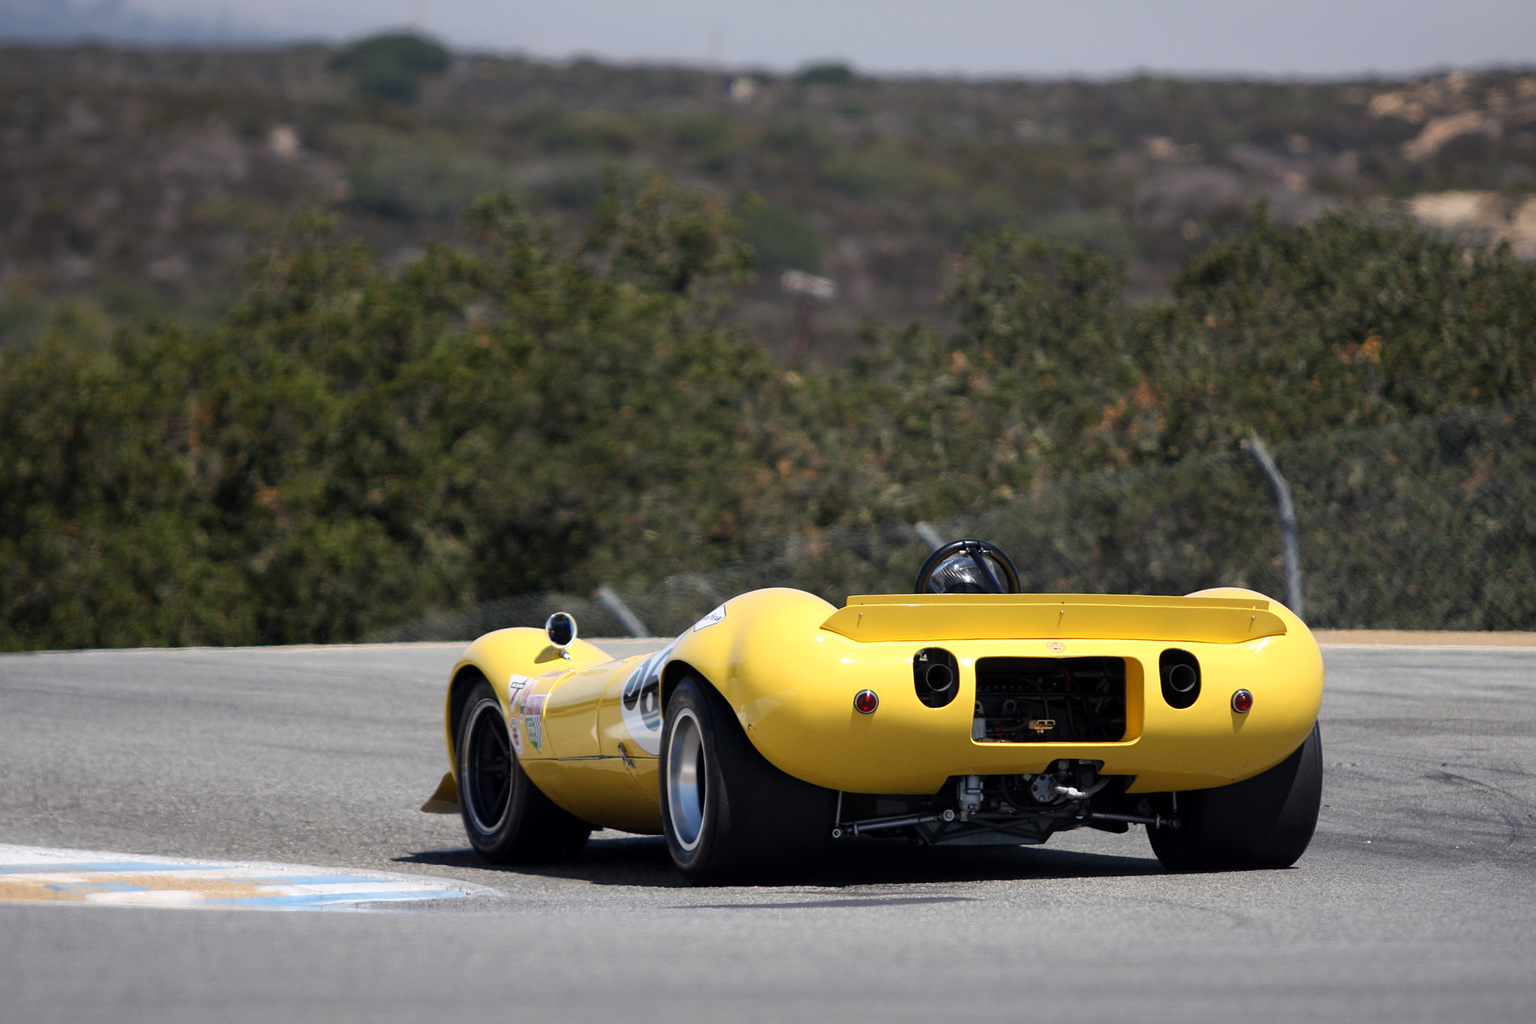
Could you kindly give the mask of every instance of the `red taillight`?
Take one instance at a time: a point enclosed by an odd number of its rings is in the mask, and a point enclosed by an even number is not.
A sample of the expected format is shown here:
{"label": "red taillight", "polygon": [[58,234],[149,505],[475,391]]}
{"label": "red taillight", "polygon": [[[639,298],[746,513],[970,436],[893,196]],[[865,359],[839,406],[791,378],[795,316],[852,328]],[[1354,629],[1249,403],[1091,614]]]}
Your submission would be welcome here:
{"label": "red taillight", "polygon": [[854,706],[857,711],[863,714],[871,714],[878,708],[879,699],[873,690],[866,689],[859,692],[854,699]]}
{"label": "red taillight", "polygon": [[1240,689],[1233,693],[1231,704],[1233,710],[1238,713],[1247,713],[1252,707],[1254,698],[1251,692],[1245,689]]}

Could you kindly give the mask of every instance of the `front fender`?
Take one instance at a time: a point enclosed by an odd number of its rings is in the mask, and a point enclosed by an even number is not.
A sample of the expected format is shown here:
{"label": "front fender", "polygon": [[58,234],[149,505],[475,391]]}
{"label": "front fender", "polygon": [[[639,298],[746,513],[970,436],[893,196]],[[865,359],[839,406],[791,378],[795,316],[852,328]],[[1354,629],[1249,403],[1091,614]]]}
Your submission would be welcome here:
{"label": "front fender", "polygon": [[459,712],[464,698],[475,679],[482,676],[489,682],[496,694],[504,715],[509,713],[509,681],[513,675],[536,677],[552,672],[592,666],[610,661],[610,656],[593,644],[577,639],[566,648],[569,658],[563,657],[560,649],[550,644],[544,629],[518,627],[499,630],[483,635],[469,645],[460,657],[453,670],[445,699],[444,716],[445,738],[451,773],[457,773],[455,739]]}

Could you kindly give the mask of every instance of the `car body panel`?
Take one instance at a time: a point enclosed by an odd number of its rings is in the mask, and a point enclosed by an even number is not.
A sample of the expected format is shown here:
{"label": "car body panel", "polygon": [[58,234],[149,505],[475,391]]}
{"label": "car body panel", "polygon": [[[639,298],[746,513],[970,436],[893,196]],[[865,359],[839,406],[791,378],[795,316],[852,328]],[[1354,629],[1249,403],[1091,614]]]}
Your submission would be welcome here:
{"label": "car body panel", "polygon": [[[653,655],[611,660],[597,646],[578,640],[561,653],[538,629],[502,629],[472,643],[455,669],[454,684],[477,673],[488,678],[508,714],[515,745],[529,778],[560,806],[592,823],[646,833],[659,830],[657,763],[664,697],[683,677],[696,676],[721,692],[755,747],[779,769],[815,785],[851,793],[932,795],[954,776],[1036,774],[1062,758],[1102,762],[1101,775],[1128,776],[1128,791],[1150,793],[1209,788],[1243,780],[1279,763],[1300,745],[1316,722],[1324,680],[1320,651],[1308,628],[1284,607],[1250,591],[1224,588],[1182,598],[1090,595],[912,595],[852,597],[843,610],[800,590],[766,589],[733,598]],[[990,657],[1073,658],[1100,656],[1125,660],[1125,734],[1114,742],[981,742],[972,738],[977,660]],[[921,703],[913,684],[913,654],[934,645],[953,653],[958,665],[958,696],[938,709]],[[1158,657],[1172,647],[1196,656],[1202,676],[1200,696],[1188,709],[1173,708],[1162,697]],[[873,715],[856,711],[853,696],[866,688],[880,696]],[[1253,693],[1253,708],[1245,715],[1232,710],[1231,694],[1240,687]],[[447,739],[452,763],[453,691],[450,687]]]}
{"label": "car body panel", "polygon": [[[623,683],[645,657],[614,660],[595,645],[577,639],[563,651],[551,645],[543,630],[516,627],[486,634],[470,645],[456,664],[445,710],[445,741],[454,773],[454,694],[460,685],[483,676],[491,685],[508,718],[513,745],[528,777],[555,802],[582,819],[632,832],[653,833],[660,831],[654,755],[643,765],[632,753],[634,739],[615,727]],[[628,740],[624,757],[617,748]]]}
{"label": "car body panel", "polygon": [[1111,595],[956,594],[952,595],[867,595],[850,597],[845,608],[835,612],[822,627],[860,642],[1023,638],[1161,640],[1228,644],[1286,633],[1285,623],[1262,598],[1169,598]]}

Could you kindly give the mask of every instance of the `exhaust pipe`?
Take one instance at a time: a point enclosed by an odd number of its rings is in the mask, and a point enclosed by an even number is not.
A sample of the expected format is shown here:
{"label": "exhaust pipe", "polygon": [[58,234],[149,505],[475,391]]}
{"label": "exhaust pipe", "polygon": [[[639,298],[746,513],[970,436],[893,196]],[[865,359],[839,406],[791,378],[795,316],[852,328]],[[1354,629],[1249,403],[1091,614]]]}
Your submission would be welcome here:
{"label": "exhaust pipe", "polygon": [[948,664],[936,663],[929,667],[924,677],[926,683],[930,690],[936,694],[940,694],[949,690],[955,684],[955,674]]}
{"label": "exhaust pipe", "polygon": [[1201,672],[1198,660],[1192,653],[1178,649],[1167,649],[1162,652],[1159,661],[1162,695],[1167,704],[1176,709],[1184,709],[1193,705],[1199,695],[1201,686]]}
{"label": "exhaust pipe", "polygon": [[1198,674],[1192,666],[1185,664],[1174,664],[1163,669],[1163,684],[1177,693],[1184,694],[1188,693],[1198,686],[1199,680]]}
{"label": "exhaust pipe", "polygon": [[954,699],[958,692],[958,662],[952,653],[941,648],[926,648],[916,652],[913,658],[913,676],[916,695],[925,706],[935,708],[946,706]]}

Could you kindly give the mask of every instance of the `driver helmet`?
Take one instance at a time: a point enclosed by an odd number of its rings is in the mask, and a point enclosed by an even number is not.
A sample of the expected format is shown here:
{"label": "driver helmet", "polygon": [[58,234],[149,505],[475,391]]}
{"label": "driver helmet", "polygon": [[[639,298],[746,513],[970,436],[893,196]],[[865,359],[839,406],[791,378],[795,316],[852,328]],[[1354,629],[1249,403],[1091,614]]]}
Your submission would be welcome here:
{"label": "driver helmet", "polygon": [[928,583],[929,592],[937,594],[981,594],[990,592],[979,568],[968,554],[961,552],[944,559],[932,573]]}

